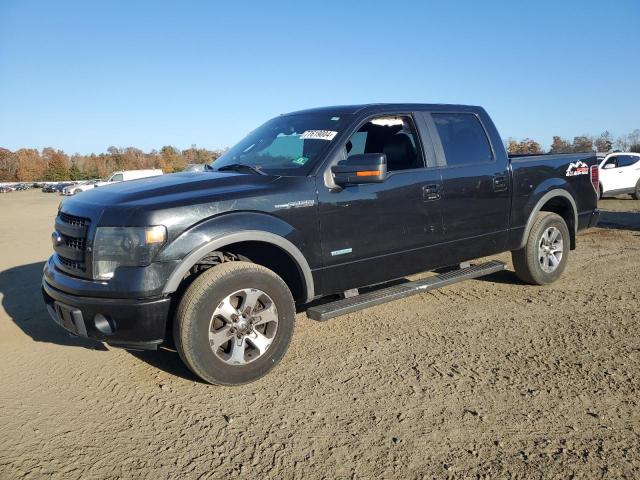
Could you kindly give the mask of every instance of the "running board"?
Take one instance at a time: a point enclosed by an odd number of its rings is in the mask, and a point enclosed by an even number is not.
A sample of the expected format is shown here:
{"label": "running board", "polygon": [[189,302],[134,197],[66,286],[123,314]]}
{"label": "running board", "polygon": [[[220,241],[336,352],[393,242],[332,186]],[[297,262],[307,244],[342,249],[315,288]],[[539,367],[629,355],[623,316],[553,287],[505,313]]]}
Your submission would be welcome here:
{"label": "running board", "polygon": [[462,281],[479,277],[501,271],[506,268],[506,264],[500,261],[494,260],[481,264],[475,265],[441,274],[424,279],[393,286],[324,304],[310,307],[306,312],[308,318],[318,321],[325,321],[335,317],[355,312],[367,308],[446,286]]}

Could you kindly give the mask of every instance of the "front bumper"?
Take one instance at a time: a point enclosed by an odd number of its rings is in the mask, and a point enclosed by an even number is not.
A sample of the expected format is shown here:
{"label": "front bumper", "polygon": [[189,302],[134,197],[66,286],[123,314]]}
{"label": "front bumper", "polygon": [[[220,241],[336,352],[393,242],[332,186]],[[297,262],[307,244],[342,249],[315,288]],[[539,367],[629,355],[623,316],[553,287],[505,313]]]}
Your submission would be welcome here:
{"label": "front bumper", "polygon": [[61,291],[48,284],[43,277],[42,292],[47,309],[54,321],[74,335],[92,339],[115,346],[134,349],[154,349],[164,341],[171,299],[167,297],[144,299],[101,298],[72,295]]}

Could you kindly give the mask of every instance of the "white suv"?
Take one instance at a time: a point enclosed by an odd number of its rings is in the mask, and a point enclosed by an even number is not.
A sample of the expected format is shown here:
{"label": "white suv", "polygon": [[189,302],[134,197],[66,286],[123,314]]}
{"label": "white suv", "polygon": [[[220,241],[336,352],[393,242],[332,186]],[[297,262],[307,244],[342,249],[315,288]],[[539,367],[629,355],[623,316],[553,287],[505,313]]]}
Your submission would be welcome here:
{"label": "white suv", "polygon": [[606,156],[599,165],[600,198],[607,196],[614,196],[620,194],[629,193],[636,199],[640,200],[640,153],[611,153]]}

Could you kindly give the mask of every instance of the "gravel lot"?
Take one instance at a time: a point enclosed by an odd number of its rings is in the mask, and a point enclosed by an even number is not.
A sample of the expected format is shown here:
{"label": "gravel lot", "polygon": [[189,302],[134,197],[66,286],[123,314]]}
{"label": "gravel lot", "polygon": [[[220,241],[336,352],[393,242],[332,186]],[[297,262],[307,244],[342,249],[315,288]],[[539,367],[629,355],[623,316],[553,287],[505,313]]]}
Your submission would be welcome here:
{"label": "gravel lot", "polygon": [[[229,474],[250,478],[573,478],[640,478],[640,230],[640,201],[621,199],[601,201],[604,227],[582,233],[563,279],[547,288],[521,285],[511,270],[318,324],[300,314],[291,348],[280,366],[259,382],[236,388],[213,387],[199,382],[183,367],[175,351],[131,353],[72,338],[49,320],[38,291],[42,267],[51,250],[49,237],[60,196],[33,191],[0,195],[0,438],[0,478],[112,478],[116,477],[183,478],[219,478]],[[509,254],[496,257],[510,262]]]}

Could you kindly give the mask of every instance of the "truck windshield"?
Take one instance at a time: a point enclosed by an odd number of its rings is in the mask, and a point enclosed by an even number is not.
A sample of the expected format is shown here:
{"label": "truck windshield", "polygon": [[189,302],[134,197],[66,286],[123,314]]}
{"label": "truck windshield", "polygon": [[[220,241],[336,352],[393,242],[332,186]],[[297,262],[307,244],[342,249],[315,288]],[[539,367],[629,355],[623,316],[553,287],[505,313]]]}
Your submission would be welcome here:
{"label": "truck windshield", "polygon": [[305,176],[332,142],[335,136],[345,128],[351,115],[335,115],[327,114],[295,114],[276,117],[255,130],[215,161],[212,165],[214,170],[235,170],[242,173],[260,173],[272,175],[295,176]]}

